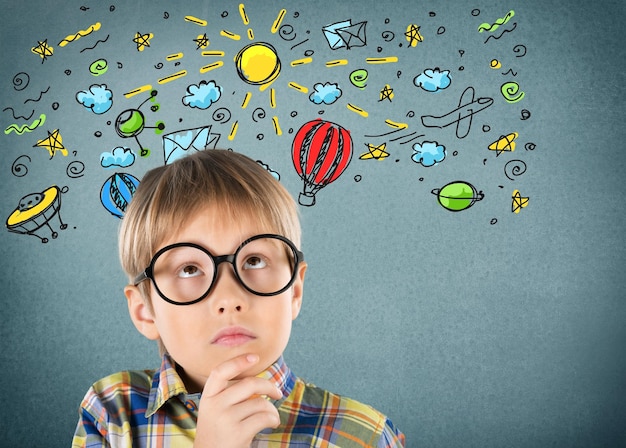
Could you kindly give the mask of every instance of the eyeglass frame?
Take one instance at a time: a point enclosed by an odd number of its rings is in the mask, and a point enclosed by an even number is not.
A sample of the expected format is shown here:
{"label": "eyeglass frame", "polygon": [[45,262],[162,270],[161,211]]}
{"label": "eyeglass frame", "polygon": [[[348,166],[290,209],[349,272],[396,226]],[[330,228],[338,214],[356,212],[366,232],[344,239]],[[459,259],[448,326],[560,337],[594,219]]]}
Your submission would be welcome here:
{"label": "eyeglass frame", "polygon": [[[141,282],[150,279],[160,297],[170,304],[183,306],[195,304],[205,299],[210,293],[217,282],[218,272],[220,263],[227,262],[232,265],[235,276],[242,287],[249,292],[255,295],[263,297],[269,297],[278,295],[284,292],[293,285],[297,277],[297,268],[304,260],[304,253],[298,249],[292,241],[282,235],[265,233],[253,236],[242,242],[233,254],[216,256],[212,254],[209,250],[199,244],[188,242],[179,242],[161,248],[152,258],[149,265],[134,280],[133,285],[138,286]],[[168,251],[178,247],[189,247],[197,249],[208,255],[211,259],[214,265],[213,277],[207,291],[200,297],[189,302],[177,302],[167,297],[159,288],[154,278],[154,266],[159,256]],[[241,249],[250,242],[263,238],[272,238],[277,239],[285,243],[292,250],[295,257],[292,275],[288,283],[278,291],[271,293],[261,293],[253,290],[244,283],[239,274],[234,262]]]}

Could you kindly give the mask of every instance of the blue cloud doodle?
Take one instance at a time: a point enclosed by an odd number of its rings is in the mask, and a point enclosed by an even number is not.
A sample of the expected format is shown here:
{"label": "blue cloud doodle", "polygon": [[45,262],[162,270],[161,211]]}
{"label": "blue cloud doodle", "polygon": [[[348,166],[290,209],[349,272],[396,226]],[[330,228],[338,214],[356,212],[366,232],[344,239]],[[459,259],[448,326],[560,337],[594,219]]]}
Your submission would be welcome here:
{"label": "blue cloud doodle", "polygon": [[450,86],[451,82],[450,71],[448,70],[441,71],[438,67],[434,69],[427,69],[415,78],[413,82],[417,86],[428,92],[437,92]]}
{"label": "blue cloud doodle", "polygon": [[183,104],[189,107],[205,110],[220,99],[222,92],[222,87],[217,85],[213,80],[211,81],[201,81],[198,85],[192,84],[187,87],[188,94],[183,97],[182,100]]}
{"label": "blue cloud doodle", "polygon": [[77,102],[93,112],[98,115],[106,113],[112,106],[113,102],[113,94],[111,90],[109,90],[105,84],[100,85],[94,84],[87,90],[77,92],[76,97]]}
{"label": "blue cloud doodle", "polygon": [[333,83],[316,83],[314,86],[314,90],[309,97],[310,101],[316,104],[324,104],[329,105],[334,103],[342,95],[342,91],[337,84]]}
{"label": "blue cloud doodle", "polygon": [[431,167],[443,161],[446,155],[445,147],[435,142],[424,141],[426,142],[414,144],[412,148],[414,152],[412,159],[414,162],[419,163],[425,167]]}
{"label": "blue cloud doodle", "polygon": [[135,160],[135,155],[131,149],[126,147],[116,147],[110,152],[105,152],[101,154],[100,158],[101,166],[104,168],[119,167],[123,167],[123,168],[131,166]]}

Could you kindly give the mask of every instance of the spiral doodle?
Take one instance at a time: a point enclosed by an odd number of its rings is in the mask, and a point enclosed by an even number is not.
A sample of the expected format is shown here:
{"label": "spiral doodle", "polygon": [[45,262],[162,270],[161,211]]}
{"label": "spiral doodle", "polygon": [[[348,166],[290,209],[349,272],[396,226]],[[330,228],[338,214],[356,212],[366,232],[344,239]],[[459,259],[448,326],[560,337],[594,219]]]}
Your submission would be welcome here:
{"label": "spiral doodle", "polygon": [[536,148],[536,144],[532,142],[529,142],[525,144],[525,150],[528,151],[534,151]]}
{"label": "spiral doodle", "polygon": [[523,161],[518,159],[515,159],[508,162],[507,163],[504,168],[504,172],[506,177],[511,180],[515,180],[514,178],[524,174],[528,166]]}
{"label": "spiral doodle", "polygon": [[79,178],[83,176],[84,176],[84,174],[85,166],[83,162],[79,161],[73,161],[68,164],[68,165],[66,169],[66,173],[68,177],[73,178]]}
{"label": "spiral doodle", "polygon": [[24,72],[18,72],[13,78],[13,85],[15,90],[18,91],[24,90],[29,84],[30,80],[30,78],[28,74]]}
{"label": "spiral doodle", "polygon": [[523,99],[525,95],[525,92],[521,91],[518,83],[514,82],[508,82],[501,85],[501,92],[505,100],[509,103],[515,103]]}
{"label": "spiral doodle", "polygon": [[163,68],[164,64],[161,62],[160,62],[154,65],[155,70],[156,69],[159,70]]}
{"label": "spiral doodle", "polygon": [[387,30],[382,32],[381,36],[386,42],[390,42],[391,41],[395,38],[395,35],[392,31],[388,30]]}
{"label": "spiral doodle", "polygon": [[229,109],[222,107],[215,110],[212,116],[212,119],[217,122],[221,124],[224,124],[229,122],[232,116],[232,115]]}
{"label": "spiral doodle", "polygon": [[[521,58],[519,57],[523,57],[526,55],[527,49],[524,45],[520,44],[518,44],[513,48],[513,52],[516,53],[516,57]],[[521,53],[522,54],[517,54],[517,53]]]}
{"label": "spiral doodle", "polygon": [[368,78],[368,71],[364,69],[357,69],[351,73],[349,78],[352,84],[356,87],[363,89],[366,87]]}
{"label": "spiral doodle", "polygon": [[257,107],[252,113],[252,117],[253,121],[258,122],[258,120],[264,119],[266,117],[266,113],[264,109],[260,107]]}
{"label": "spiral doodle", "polygon": [[25,164],[20,161],[20,159],[24,158],[28,159],[29,164],[31,162],[31,158],[29,156],[25,155],[21,155],[13,162],[11,171],[14,176],[19,177],[24,177],[28,172],[28,168]]}
{"label": "spiral doodle", "polygon": [[526,109],[522,109],[521,114],[521,120],[525,121],[531,117],[531,112]]}
{"label": "spiral doodle", "polygon": [[106,60],[104,59],[99,59],[95,61],[89,66],[89,71],[92,75],[97,76],[98,76],[102,75],[106,73],[108,69],[108,64]]}
{"label": "spiral doodle", "polygon": [[291,41],[295,39],[296,38],[296,34],[294,30],[293,26],[292,26],[288,24],[284,24],[286,25],[282,25],[279,29],[279,35],[283,40],[287,41]]}

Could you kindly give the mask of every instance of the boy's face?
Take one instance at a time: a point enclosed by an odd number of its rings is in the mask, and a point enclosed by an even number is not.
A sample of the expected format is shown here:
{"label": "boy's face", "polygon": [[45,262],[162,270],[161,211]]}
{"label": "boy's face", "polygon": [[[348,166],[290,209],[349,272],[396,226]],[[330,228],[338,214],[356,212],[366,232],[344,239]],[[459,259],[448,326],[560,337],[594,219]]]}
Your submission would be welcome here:
{"label": "boy's face", "polygon": [[[261,360],[255,366],[255,371],[245,372],[241,377],[256,375],[276,361],[283,352],[289,340],[292,322],[297,316],[301,307],[303,283],[306,266],[305,262],[299,265],[295,283],[286,291],[276,296],[262,297],[248,292],[238,281],[230,263],[221,263],[218,268],[218,276],[210,293],[203,301],[187,306],[170,304],[161,298],[152,285],[151,290],[152,313],[145,304],[138,289],[130,285],[125,290],[129,303],[129,308],[133,321],[141,333],[151,339],[161,339],[169,354],[184,371],[183,378],[190,391],[200,391],[214,367],[236,356],[250,353],[258,355]],[[269,231],[250,220],[242,223],[218,218],[220,213],[208,208],[191,217],[186,226],[178,233],[162,243],[161,247],[180,242],[196,243],[207,249],[215,256],[234,253],[238,246],[249,237]]]}

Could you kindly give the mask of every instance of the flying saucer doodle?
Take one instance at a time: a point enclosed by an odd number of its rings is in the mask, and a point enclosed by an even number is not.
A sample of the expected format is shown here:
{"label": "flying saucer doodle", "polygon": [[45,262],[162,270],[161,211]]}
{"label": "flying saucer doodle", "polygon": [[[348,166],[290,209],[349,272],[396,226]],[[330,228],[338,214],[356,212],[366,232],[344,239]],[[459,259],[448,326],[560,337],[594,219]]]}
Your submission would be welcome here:
{"label": "flying saucer doodle", "polygon": [[484,195],[482,191],[477,191],[473,185],[463,181],[455,181],[445,185],[440,189],[434,189],[430,192],[437,196],[438,201],[442,207],[450,211],[457,212],[465,210],[471,207],[474,203],[483,199]]}
{"label": "flying saucer doodle", "polygon": [[40,239],[44,243],[49,242],[48,238],[42,236],[37,233],[41,228],[46,227],[50,230],[53,239],[58,238],[58,233],[54,230],[50,224],[51,220],[56,216],[59,222],[59,229],[65,230],[68,225],[63,223],[60,216],[61,198],[61,194],[67,191],[66,189],[62,190],[56,186],[52,186],[41,193],[35,193],[29,194],[21,198],[18,206],[12,213],[6,221],[6,225],[9,232],[34,236]]}

